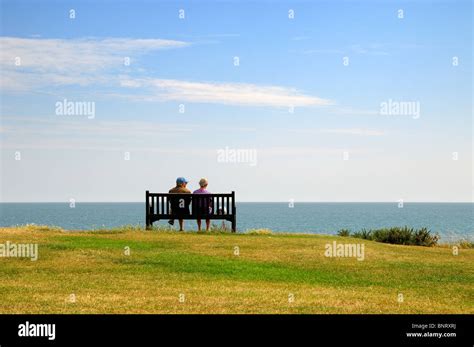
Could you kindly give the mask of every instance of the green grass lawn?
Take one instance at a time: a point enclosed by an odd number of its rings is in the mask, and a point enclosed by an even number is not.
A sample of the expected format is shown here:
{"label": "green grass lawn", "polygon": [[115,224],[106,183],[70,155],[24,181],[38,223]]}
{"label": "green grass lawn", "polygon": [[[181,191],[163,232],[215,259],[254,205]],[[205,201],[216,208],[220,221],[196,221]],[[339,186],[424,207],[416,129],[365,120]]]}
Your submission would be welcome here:
{"label": "green grass lawn", "polygon": [[[426,247],[393,245],[358,239],[324,235],[266,234],[259,235],[214,233],[208,234],[127,230],[92,232],[68,232],[46,228],[25,226],[16,228],[0,228],[0,243],[39,243],[39,258],[36,262],[25,258],[0,258],[0,313],[470,313],[474,313],[474,249],[460,249],[458,255],[454,255],[450,247]],[[325,245],[335,240],[339,243],[365,243],[365,257],[363,261],[352,258],[325,257]],[[127,246],[131,255],[126,255]]]}

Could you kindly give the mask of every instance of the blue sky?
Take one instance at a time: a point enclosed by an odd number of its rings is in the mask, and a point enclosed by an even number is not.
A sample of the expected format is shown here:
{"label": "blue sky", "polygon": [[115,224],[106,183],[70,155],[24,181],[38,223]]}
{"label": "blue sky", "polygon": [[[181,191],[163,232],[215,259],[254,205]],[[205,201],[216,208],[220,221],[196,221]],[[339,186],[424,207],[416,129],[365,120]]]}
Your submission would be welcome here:
{"label": "blue sky", "polygon": [[[201,176],[209,177],[211,192],[235,190],[241,201],[393,201],[472,201],[472,6],[470,1],[387,1],[292,2],[222,1],[162,2],[154,1],[75,1],[2,1],[1,52],[1,111],[2,201],[139,201],[145,190],[168,191],[176,176],[187,176],[194,188]],[[94,102],[95,116],[56,114],[56,103],[66,99],[72,102]],[[257,162],[219,162],[217,152],[226,148],[236,151],[256,151]],[[381,105],[391,100],[397,103],[416,103],[421,114],[381,114]],[[185,19],[179,19],[179,9],[184,9]],[[69,18],[71,8],[75,10],[75,19]],[[239,66],[234,65],[234,57],[239,57]],[[294,9],[294,19],[287,16]]]}

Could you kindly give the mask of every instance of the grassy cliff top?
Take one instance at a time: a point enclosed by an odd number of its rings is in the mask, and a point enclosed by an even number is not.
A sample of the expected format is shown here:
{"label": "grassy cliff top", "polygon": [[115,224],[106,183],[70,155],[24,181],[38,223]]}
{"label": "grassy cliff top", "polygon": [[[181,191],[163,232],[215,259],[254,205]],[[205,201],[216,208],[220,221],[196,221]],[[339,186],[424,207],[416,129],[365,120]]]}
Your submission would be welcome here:
{"label": "grassy cliff top", "polygon": [[[352,238],[325,235],[275,234],[260,231],[253,234],[209,233],[187,233],[137,230],[133,228],[123,228],[90,232],[69,232],[56,228],[33,226],[0,229],[0,244],[38,243],[38,261],[26,258],[0,257],[0,313],[470,313],[474,313],[474,249],[460,249],[456,256],[451,247],[426,247],[393,245]],[[328,247],[334,247],[340,244],[364,245],[363,261],[353,257],[326,257]]]}

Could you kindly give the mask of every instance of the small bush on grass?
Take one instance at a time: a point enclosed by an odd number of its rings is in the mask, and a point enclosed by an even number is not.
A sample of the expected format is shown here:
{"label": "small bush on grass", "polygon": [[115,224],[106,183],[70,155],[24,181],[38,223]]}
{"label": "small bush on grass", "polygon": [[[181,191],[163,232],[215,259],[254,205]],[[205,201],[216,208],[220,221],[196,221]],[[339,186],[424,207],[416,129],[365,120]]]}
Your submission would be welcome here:
{"label": "small bush on grass", "polygon": [[474,248],[474,242],[473,242],[466,240],[461,240],[459,243],[460,248],[465,248],[469,249]]}
{"label": "small bush on grass", "polygon": [[342,229],[337,232],[338,237],[339,236],[344,237],[349,237],[351,232],[350,231],[349,229]]}
{"label": "small bush on grass", "polygon": [[[428,247],[436,245],[439,239],[439,235],[434,235],[426,228],[416,229],[405,226],[403,227],[394,227],[371,230],[363,229],[348,235],[352,237],[376,241],[378,242],[394,244],[409,245],[428,246]],[[340,231],[337,235],[343,236]],[[343,233],[345,237],[348,233]]]}
{"label": "small bush on grass", "polygon": [[251,229],[246,231],[246,234],[251,235],[271,235],[272,233],[273,232],[269,229],[265,229],[264,228],[260,229]]}
{"label": "small bush on grass", "polygon": [[373,240],[372,230],[361,229],[360,231],[356,232],[354,232],[351,236],[356,238],[360,238],[369,240]]}
{"label": "small bush on grass", "polygon": [[33,223],[29,224],[27,224],[23,226],[19,225],[18,228],[22,228],[28,231],[36,231],[40,232],[45,231],[52,231],[59,232],[64,230],[61,227],[44,225],[37,225]]}

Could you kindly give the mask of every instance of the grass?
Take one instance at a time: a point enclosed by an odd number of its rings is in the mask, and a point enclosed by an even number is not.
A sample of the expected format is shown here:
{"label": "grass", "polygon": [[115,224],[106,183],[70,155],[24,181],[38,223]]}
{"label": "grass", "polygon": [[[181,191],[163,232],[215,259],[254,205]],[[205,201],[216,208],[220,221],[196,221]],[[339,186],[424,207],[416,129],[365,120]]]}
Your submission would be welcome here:
{"label": "grass", "polygon": [[[294,234],[273,234],[266,229],[255,230],[245,234],[233,234],[216,230],[210,233],[180,233],[161,228],[150,231],[128,226],[109,230],[104,229],[87,232],[71,232],[55,228],[29,225],[12,228],[0,228],[0,243],[39,243],[39,258],[36,262],[23,258],[0,258],[0,313],[470,313],[474,313],[474,249],[460,249],[458,255],[454,255],[450,247],[426,247],[395,245],[338,236]],[[325,258],[325,245],[333,243],[365,243],[365,257],[363,261],[352,258]],[[399,294],[403,294],[403,302],[398,302]],[[130,255],[124,253],[129,249]]]}

